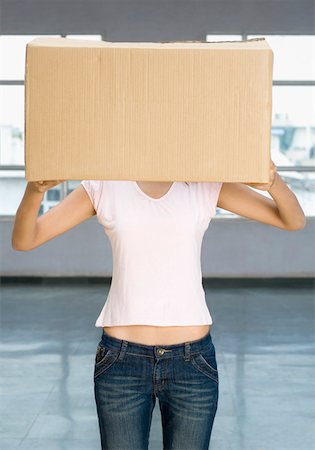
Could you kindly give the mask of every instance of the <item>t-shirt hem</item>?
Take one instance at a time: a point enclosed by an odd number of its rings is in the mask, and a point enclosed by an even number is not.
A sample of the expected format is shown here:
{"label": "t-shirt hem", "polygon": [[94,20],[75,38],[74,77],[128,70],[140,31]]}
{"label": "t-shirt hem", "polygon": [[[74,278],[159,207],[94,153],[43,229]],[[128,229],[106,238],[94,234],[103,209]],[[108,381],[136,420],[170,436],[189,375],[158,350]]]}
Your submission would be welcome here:
{"label": "t-shirt hem", "polygon": [[167,324],[163,323],[164,324],[156,323],[116,323],[106,324],[108,323],[102,324],[95,324],[95,327],[102,327],[121,326],[138,325],[157,326],[163,327],[178,326],[194,326],[207,325],[211,325],[214,323],[212,322],[193,323],[189,322],[190,323],[183,323],[177,324],[171,323]]}

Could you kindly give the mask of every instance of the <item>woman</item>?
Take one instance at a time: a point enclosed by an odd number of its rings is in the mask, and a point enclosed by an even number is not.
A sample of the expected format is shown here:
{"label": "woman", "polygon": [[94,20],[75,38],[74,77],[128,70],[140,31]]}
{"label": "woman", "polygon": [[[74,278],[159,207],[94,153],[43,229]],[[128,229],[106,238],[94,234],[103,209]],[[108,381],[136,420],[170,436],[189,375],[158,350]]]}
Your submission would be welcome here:
{"label": "woman", "polygon": [[248,218],[286,230],[297,230],[305,227],[305,216],[296,197],[279,176],[272,161],[270,165],[270,182],[265,184],[247,183],[251,187],[268,191],[273,199],[260,194],[241,183],[203,182],[192,183],[174,182],[99,181],[85,180],[60,203],[38,218],[38,212],[44,193],[62,181],[29,182],[17,212],[12,237],[13,249],[25,251],[32,250],[96,214],[111,242],[113,251],[113,276],[108,298],[94,326],[102,327],[102,335],[96,349],[94,375],[95,396],[101,437],[102,449],[147,449],[153,409],[158,396],[163,428],[163,449],[208,450],[213,423],[217,408],[219,380],[214,346],[211,335],[212,318],[206,304],[201,280],[200,249],[203,235],[216,211],[216,206]]}

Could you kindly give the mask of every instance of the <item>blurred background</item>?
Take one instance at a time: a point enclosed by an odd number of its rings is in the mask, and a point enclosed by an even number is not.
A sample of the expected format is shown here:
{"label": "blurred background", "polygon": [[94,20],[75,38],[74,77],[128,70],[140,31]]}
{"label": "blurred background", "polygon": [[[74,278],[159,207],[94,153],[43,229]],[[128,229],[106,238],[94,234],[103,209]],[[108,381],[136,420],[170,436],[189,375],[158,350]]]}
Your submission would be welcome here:
{"label": "blurred background", "polygon": [[[95,449],[100,448],[96,411],[93,401],[93,375],[94,353],[102,332],[93,325],[104,303],[111,281],[112,259],[110,242],[94,217],[31,252],[16,252],[10,245],[15,214],[26,188],[24,165],[24,77],[26,44],[38,36],[129,42],[137,41],[226,40],[243,40],[255,37],[265,37],[274,52],[271,155],[280,175],[297,197],[307,218],[305,229],[291,232],[246,219],[219,208],[205,235],[202,250],[203,285],[213,320],[212,335],[216,346],[220,381],[220,403],[213,429],[210,450],[270,450],[315,450],[315,384],[314,349],[315,201],[315,7],[312,0],[293,2],[285,0],[111,0],[0,0],[0,218],[1,336],[0,449],[16,449]],[[44,196],[38,215],[43,214],[59,202],[79,184],[81,180],[69,180],[49,190]],[[155,407],[149,448],[162,448],[160,415]],[[267,192],[258,192],[271,198]]]}

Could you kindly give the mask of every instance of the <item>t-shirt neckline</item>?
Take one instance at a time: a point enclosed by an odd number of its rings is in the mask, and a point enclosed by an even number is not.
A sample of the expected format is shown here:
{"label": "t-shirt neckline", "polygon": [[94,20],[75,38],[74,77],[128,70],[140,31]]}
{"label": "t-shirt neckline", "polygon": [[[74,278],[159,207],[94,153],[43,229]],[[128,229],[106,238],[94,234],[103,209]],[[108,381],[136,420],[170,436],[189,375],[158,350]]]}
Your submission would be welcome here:
{"label": "t-shirt neckline", "polygon": [[133,184],[139,193],[146,198],[152,201],[156,202],[164,200],[167,196],[168,197],[173,190],[176,182],[173,182],[169,189],[162,197],[158,198],[153,198],[141,190],[143,189],[141,189],[136,181],[132,181]]}

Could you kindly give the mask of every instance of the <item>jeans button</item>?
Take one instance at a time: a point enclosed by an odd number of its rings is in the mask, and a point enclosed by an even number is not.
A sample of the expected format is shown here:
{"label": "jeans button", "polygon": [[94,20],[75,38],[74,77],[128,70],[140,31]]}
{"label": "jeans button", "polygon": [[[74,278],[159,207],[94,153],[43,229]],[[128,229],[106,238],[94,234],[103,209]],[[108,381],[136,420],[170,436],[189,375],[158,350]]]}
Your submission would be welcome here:
{"label": "jeans button", "polygon": [[160,357],[161,356],[164,354],[165,350],[160,348],[157,349],[157,353]]}

